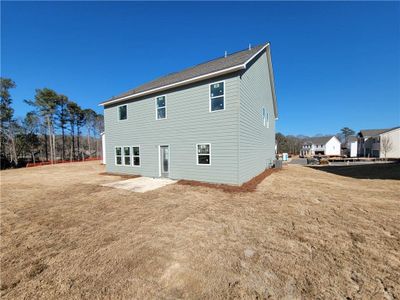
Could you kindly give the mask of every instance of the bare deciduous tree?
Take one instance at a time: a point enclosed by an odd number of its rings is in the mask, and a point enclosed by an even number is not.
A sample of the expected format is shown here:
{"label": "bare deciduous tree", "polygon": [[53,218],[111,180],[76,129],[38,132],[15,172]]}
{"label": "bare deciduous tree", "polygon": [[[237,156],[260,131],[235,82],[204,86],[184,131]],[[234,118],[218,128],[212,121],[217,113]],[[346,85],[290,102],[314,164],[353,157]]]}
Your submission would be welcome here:
{"label": "bare deciduous tree", "polygon": [[384,136],[383,138],[382,136],[380,143],[382,153],[383,152],[385,160],[387,160],[387,153],[391,151],[392,149],[392,143],[389,137]]}

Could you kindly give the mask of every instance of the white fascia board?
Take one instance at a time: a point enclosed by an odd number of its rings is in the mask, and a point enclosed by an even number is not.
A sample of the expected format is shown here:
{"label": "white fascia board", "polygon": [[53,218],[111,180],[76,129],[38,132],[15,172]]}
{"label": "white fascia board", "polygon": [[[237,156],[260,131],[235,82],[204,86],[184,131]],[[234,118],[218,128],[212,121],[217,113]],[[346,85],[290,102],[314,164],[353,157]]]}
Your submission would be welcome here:
{"label": "white fascia board", "polygon": [[266,43],[263,47],[250,58],[243,64],[246,66],[247,66],[247,64],[253,60],[256,56],[269,46],[269,43]]}
{"label": "white fascia board", "polygon": [[244,69],[246,68],[246,64],[241,64],[236,66],[210,73],[192,78],[171,84],[156,88],[135,94],[122,97],[108,101],[103,102],[98,105],[102,106],[120,102],[124,100],[131,99],[161,91],[172,88],[192,83],[206,79],[233,72]]}

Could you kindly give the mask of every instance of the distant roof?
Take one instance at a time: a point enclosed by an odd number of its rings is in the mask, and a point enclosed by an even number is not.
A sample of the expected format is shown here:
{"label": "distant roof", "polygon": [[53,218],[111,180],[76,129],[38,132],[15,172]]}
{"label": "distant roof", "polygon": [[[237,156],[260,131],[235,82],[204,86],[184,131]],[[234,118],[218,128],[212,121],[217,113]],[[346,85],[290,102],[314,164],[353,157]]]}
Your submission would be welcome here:
{"label": "distant roof", "polygon": [[353,142],[357,141],[357,137],[355,136],[350,136],[347,138],[348,142]]}
{"label": "distant roof", "polygon": [[384,132],[391,130],[392,129],[363,129],[365,130],[360,130],[360,131],[359,135],[363,137],[371,137],[376,136]]}
{"label": "distant roof", "polygon": [[322,136],[320,137],[316,137],[308,138],[305,143],[305,144],[310,145],[312,144],[317,145],[323,145],[327,143],[333,136]]}
{"label": "distant roof", "polygon": [[[122,101],[128,99],[157,92],[178,86],[213,77],[237,71],[246,68],[247,63],[269,46],[269,42],[265,44],[258,45],[249,49],[244,50],[230,54],[225,57],[220,57],[183,70],[179,72],[171,73],[139,86],[117,96],[115,96],[99,104],[101,105],[105,105]],[[272,74],[272,90],[275,110],[275,114],[277,117],[275,90],[274,92],[273,74]]]}
{"label": "distant roof", "polygon": [[396,126],[398,127],[394,127],[383,132],[380,134],[392,131],[400,128],[400,126]]}

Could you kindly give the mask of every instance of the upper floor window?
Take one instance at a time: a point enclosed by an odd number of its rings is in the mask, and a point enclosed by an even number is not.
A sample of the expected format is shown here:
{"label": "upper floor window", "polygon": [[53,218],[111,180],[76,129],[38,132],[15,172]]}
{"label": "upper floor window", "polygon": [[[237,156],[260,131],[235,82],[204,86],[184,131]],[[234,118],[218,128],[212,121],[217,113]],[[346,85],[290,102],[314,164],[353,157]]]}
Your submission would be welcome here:
{"label": "upper floor window", "polygon": [[127,118],[127,105],[122,105],[118,107],[119,120],[126,120]]}
{"label": "upper floor window", "polygon": [[157,120],[161,119],[165,119],[167,117],[166,106],[166,96],[161,96],[156,98],[156,118]]}
{"label": "upper floor window", "polygon": [[267,127],[268,129],[269,127],[269,113],[267,112],[265,107],[262,108],[262,109],[263,125]]}
{"label": "upper floor window", "polygon": [[224,110],[225,109],[224,100],[224,83],[223,81],[218,83],[214,83],[210,85],[210,111]]}
{"label": "upper floor window", "polygon": [[210,165],[211,163],[210,157],[211,155],[211,145],[209,144],[197,144],[197,164],[200,165]]}
{"label": "upper floor window", "polygon": [[266,110],[264,106],[262,109],[262,111],[263,125],[266,126]]}

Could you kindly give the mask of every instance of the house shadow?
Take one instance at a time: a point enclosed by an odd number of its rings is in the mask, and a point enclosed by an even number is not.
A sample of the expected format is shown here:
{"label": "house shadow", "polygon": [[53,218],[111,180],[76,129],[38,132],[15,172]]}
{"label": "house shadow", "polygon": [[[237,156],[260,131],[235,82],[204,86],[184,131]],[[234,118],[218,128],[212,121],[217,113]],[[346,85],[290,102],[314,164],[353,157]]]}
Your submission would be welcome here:
{"label": "house shadow", "polygon": [[309,167],[319,171],[322,171],[342,176],[350,177],[358,179],[383,179],[400,180],[400,163],[372,163],[370,164],[355,165],[335,166],[311,166]]}

